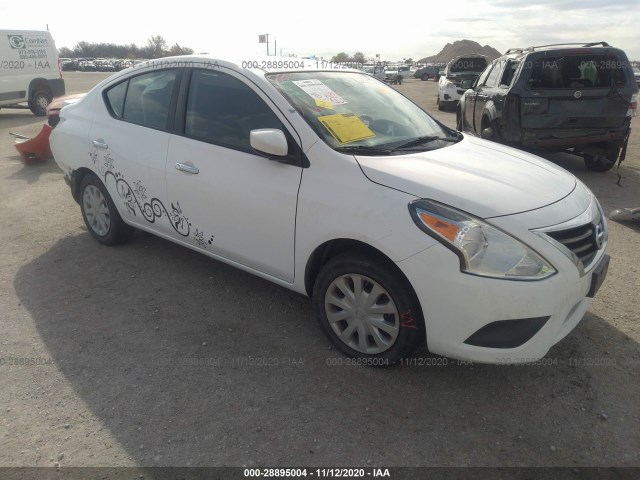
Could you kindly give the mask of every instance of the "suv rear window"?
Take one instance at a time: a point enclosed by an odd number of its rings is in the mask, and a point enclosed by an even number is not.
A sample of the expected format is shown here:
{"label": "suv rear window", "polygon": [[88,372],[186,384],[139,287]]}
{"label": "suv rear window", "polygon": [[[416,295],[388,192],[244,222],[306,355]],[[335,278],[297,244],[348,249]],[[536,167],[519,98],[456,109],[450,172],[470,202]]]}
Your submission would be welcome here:
{"label": "suv rear window", "polygon": [[628,67],[628,62],[621,60],[613,55],[592,55],[570,55],[540,58],[536,61],[529,79],[528,84],[531,89],[594,88],[601,88],[614,86],[618,87],[626,85],[626,78],[625,71]]}
{"label": "suv rear window", "polygon": [[481,73],[487,66],[487,60],[484,58],[476,58],[472,57],[466,58],[464,57],[459,59],[453,63],[449,67],[449,73],[474,72]]}

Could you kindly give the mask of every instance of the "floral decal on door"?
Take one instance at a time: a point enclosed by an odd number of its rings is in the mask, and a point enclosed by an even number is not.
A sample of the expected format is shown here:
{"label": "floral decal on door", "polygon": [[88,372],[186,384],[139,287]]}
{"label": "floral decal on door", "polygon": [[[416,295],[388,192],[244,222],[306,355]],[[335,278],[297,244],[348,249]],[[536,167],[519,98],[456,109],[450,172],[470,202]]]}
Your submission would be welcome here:
{"label": "floral decal on door", "polygon": [[89,154],[94,165],[102,177],[105,185],[111,180],[114,184],[119,196],[123,201],[128,212],[133,216],[138,216],[138,212],[148,223],[155,223],[157,219],[166,218],[174,231],[183,237],[190,238],[195,245],[201,248],[206,248],[213,244],[214,235],[205,236],[205,232],[197,228],[193,229],[188,217],[184,214],[178,201],[172,202],[169,210],[157,197],[148,198],[147,188],[141,180],[133,180],[133,187],[114,166],[114,160],[108,151],[101,156],[95,147]]}

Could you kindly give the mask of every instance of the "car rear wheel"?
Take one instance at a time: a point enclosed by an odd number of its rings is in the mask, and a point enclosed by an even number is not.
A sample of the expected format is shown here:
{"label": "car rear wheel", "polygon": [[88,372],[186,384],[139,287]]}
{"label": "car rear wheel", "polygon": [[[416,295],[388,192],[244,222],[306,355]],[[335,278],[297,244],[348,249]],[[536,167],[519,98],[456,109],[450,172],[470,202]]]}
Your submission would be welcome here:
{"label": "car rear wheel", "polygon": [[597,172],[605,172],[610,170],[615,164],[617,160],[620,149],[610,145],[605,151],[593,154],[583,154],[584,161],[587,169]]}
{"label": "car rear wheel", "polygon": [[347,253],[335,257],[324,266],[316,280],[313,292],[314,311],[322,329],[339,350],[351,357],[370,359],[372,366],[383,366],[393,364],[406,357],[425,339],[423,319],[419,304],[411,287],[401,274],[383,262],[355,253]]}
{"label": "car rear wheel", "polygon": [[106,245],[115,245],[124,243],[130,239],[134,231],[134,228],[124,223],[117,210],[114,203],[104,185],[94,174],[88,174],[83,179],[80,186],[79,195],[80,202],[83,219],[91,235],[100,243]]}
{"label": "car rear wheel", "polygon": [[444,111],[446,108],[444,104],[440,101],[440,99],[439,94],[437,98],[437,102],[438,110],[440,111]]}
{"label": "car rear wheel", "polygon": [[429,76],[428,73],[423,73],[421,76],[421,80],[423,81],[427,81],[429,80]]}
{"label": "car rear wheel", "polygon": [[39,90],[34,93],[32,98],[29,103],[29,107],[33,114],[37,116],[45,116],[47,106],[51,103],[52,99],[51,94],[44,90]]}

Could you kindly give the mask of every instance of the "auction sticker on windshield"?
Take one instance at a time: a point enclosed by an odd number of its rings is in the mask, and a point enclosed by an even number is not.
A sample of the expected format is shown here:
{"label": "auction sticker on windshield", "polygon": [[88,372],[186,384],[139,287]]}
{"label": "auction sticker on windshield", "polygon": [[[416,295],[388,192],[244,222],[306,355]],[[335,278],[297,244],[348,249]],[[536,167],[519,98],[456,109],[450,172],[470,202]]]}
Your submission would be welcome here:
{"label": "auction sticker on windshield", "polygon": [[375,135],[359,117],[352,113],[347,114],[337,114],[317,117],[318,119],[338,142],[342,144],[358,141],[368,138],[375,137]]}
{"label": "auction sticker on windshield", "polygon": [[343,105],[347,103],[343,98],[333,91],[319,80],[315,79],[308,80],[300,80],[292,82],[304,91],[315,100],[318,101],[318,100],[329,103],[333,105]]}

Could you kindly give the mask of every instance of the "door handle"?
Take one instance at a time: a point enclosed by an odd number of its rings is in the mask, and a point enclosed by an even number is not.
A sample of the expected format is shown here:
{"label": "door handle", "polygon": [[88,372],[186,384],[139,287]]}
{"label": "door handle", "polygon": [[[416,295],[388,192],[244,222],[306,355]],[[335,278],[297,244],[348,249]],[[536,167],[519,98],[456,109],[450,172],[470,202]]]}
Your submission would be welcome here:
{"label": "door handle", "polygon": [[176,169],[182,171],[193,174],[198,174],[200,170],[196,167],[192,165],[181,163],[176,163],[175,166]]}
{"label": "door handle", "polygon": [[95,147],[103,149],[108,149],[108,144],[103,141],[105,140],[99,139],[95,140],[92,141],[94,142],[92,142]]}

